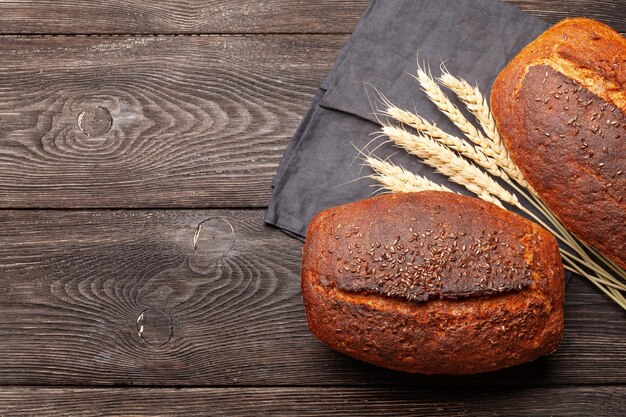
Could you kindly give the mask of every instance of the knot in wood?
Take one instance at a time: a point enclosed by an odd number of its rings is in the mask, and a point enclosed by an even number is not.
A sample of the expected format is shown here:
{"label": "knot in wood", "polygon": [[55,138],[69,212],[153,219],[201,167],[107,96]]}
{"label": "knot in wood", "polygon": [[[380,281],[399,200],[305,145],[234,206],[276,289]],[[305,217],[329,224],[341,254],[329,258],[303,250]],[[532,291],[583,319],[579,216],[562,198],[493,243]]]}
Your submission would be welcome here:
{"label": "knot in wood", "polygon": [[158,309],[145,309],[138,317],[136,322],[137,332],[141,339],[151,346],[155,346],[157,347],[165,345],[171,339],[173,330],[172,320],[170,315],[163,311]]}
{"label": "knot in wood", "polygon": [[79,114],[77,122],[79,127],[83,133],[90,137],[100,136],[106,134],[112,126],[112,117],[108,109],[100,106],[93,106],[84,110]]}
{"label": "knot in wood", "polygon": [[229,221],[221,217],[213,217],[199,223],[194,232],[192,239],[194,254],[191,256],[195,264],[202,265],[208,265],[214,261],[222,258],[232,251],[236,240],[233,226]]}

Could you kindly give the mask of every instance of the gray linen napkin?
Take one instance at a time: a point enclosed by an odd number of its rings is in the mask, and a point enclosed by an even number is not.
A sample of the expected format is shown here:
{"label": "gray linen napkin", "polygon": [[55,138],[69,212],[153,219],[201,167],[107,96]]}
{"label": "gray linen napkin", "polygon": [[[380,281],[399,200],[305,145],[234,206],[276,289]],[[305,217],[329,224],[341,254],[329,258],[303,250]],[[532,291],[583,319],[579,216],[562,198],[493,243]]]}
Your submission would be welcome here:
{"label": "gray linen napkin", "polygon": [[[373,180],[359,178],[372,172],[360,165],[358,149],[363,149],[373,138],[372,133],[379,129],[372,107],[372,85],[401,108],[413,109],[445,130],[462,138],[461,133],[428,101],[411,74],[416,74],[418,50],[420,61],[427,61],[436,76],[442,60],[451,73],[479,86],[482,92],[488,96],[495,77],[511,58],[546,29],[549,25],[511,6],[496,0],[374,0],[355,30],[332,70],[320,88],[308,112],[285,153],[273,184],[274,189],[265,221],[303,240],[312,217],[323,209],[368,197],[377,187]],[[385,143],[376,150],[375,155],[384,158],[391,156],[390,160],[416,173],[425,175],[458,191],[463,191],[461,187],[451,184],[417,159]],[[371,143],[370,150],[384,141],[380,138]]]}

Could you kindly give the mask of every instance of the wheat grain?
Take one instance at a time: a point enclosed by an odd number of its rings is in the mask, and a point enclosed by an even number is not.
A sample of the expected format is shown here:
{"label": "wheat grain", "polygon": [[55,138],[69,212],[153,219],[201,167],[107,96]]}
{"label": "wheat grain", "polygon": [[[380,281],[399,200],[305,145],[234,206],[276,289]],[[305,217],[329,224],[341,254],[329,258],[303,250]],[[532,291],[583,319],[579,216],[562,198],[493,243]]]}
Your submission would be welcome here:
{"label": "wheat grain", "polygon": [[388,190],[394,192],[418,192],[430,190],[446,192],[453,192],[448,188],[438,184],[424,177],[411,173],[403,168],[386,161],[370,156],[364,159],[365,164],[369,165],[377,174],[369,176],[383,185]]}

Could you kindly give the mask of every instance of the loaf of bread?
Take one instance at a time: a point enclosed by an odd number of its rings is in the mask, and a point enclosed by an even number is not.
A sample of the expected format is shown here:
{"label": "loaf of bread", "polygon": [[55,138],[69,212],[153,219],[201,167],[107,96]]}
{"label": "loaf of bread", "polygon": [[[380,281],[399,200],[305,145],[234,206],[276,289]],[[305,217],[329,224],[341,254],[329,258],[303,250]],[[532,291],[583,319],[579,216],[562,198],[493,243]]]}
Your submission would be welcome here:
{"label": "loaf of bread", "polygon": [[498,76],[492,89],[491,104],[497,125],[513,158],[536,191],[567,228],[587,243],[622,267],[626,267],[626,39],[606,25],[589,19],[577,18],[563,21],[551,28],[520,52]]}
{"label": "loaf of bread", "polygon": [[318,339],[335,349],[360,360],[400,371],[431,374],[469,374],[495,370],[533,360],[556,349],[562,337],[563,321],[564,272],[555,238],[537,225],[513,213],[478,199],[435,191],[382,196],[325,210],[314,218],[309,227],[303,252],[302,291],[309,328]]}

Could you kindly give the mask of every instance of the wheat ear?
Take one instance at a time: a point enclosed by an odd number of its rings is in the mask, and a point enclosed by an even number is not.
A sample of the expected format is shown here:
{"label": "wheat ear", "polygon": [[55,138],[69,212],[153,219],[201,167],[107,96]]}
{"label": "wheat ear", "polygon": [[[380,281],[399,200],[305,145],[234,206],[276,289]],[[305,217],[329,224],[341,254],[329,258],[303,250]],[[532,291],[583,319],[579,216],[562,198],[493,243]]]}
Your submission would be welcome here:
{"label": "wheat ear", "polygon": [[373,169],[376,174],[369,177],[380,183],[383,187],[392,192],[418,192],[430,190],[446,192],[453,192],[444,186],[438,184],[422,176],[411,173],[403,168],[386,161],[368,155],[364,160],[365,164],[369,165]]}
{"label": "wheat ear", "polygon": [[390,103],[383,113],[383,114],[422,133],[456,151],[463,156],[469,159],[494,176],[509,182],[509,177],[498,165],[494,159],[487,156],[478,148],[476,148],[465,141],[453,135],[448,134],[433,124],[430,123],[420,116],[405,110],[399,108]]}
{"label": "wheat ear", "polygon": [[465,186],[469,191],[484,199],[502,207],[502,201],[515,206],[520,206],[518,199],[502,187],[491,177],[479,168],[447,147],[422,134],[412,134],[401,128],[387,125],[382,127],[382,133],[400,147],[419,158],[455,183]]}
{"label": "wheat ear", "polygon": [[445,68],[442,68],[442,74],[438,79],[439,83],[454,92],[457,97],[464,103],[469,111],[474,115],[488,137],[493,143],[493,148],[496,153],[508,156],[508,153],[502,142],[500,135],[486,99],[477,87],[472,87],[468,82],[463,79],[452,76]]}
{"label": "wheat ear", "polygon": [[444,69],[442,75],[437,79],[441,84],[451,90],[474,116],[489,139],[484,145],[492,150],[485,153],[493,153],[493,157],[498,165],[507,172],[508,175],[525,188],[530,188],[528,184],[520,170],[512,160],[506,148],[503,143],[487,101],[477,87],[472,87],[467,81],[453,76]]}
{"label": "wheat ear", "polygon": [[436,105],[439,110],[447,116],[454,125],[458,127],[469,140],[481,147],[488,156],[494,156],[494,152],[487,139],[473,124],[469,122],[458,108],[450,100],[445,94],[431,75],[426,73],[423,69],[418,68],[417,75],[417,79],[423,90],[431,101]]}
{"label": "wheat ear", "polygon": [[492,157],[505,172],[526,188],[528,184],[519,171],[507,155],[505,156],[497,152],[493,141],[487,138],[471,123],[467,119],[459,109],[450,100],[445,94],[431,75],[426,73],[423,69],[418,68],[417,79],[423,90],[429,98],[437,107],[442,112],[452,121],[454,125],[462,131],[467,138],[478,146],[487,156]]}

